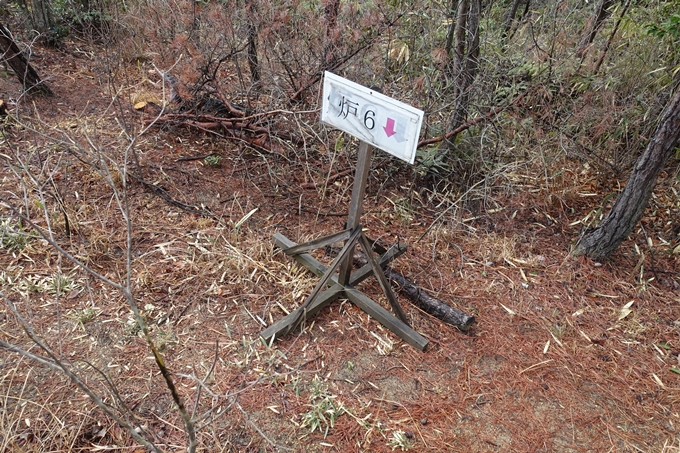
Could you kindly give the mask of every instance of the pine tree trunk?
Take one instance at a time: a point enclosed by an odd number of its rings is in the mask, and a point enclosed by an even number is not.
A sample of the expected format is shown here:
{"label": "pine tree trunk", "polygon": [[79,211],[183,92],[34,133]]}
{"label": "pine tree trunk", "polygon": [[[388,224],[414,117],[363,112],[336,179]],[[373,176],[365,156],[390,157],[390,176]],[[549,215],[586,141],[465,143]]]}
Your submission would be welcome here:
{"label": "pine tree trunk", "polygon": [[585,233],[579,240],[573,253],[577,255],[585,254],[595,259],[602,259],[610,256],[627,237],[642,217],[654,188],[657,178],[674,152],[675,147],[680,140],[680,91],[679,89],[668,105],[652,138],[637,162],[626,185],[610,211],[599,226]]}
{"label": "pine tree trunk", "polygon": [[9,31],[4,25],[0,24],[0,52],[1,58],[7,62],[21,82],[26,91],[37,91],[46,94],[51,94],[51,90],[43,83],[34,68],[30,65],[17,45],[14,41]]}

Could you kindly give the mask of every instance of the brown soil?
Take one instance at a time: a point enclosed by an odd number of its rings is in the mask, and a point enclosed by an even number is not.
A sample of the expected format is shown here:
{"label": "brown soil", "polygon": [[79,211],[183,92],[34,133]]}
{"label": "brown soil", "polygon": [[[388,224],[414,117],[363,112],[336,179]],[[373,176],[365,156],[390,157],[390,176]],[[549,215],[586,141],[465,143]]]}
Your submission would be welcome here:
{"label": "brown soil", "polygon": [[[547,182],[535,162],[519,164],[477,187],[459,202],[457,193],[427,186],[411,169],[378,152],[370,174],[363,225],[384,243],[406,242],[410,250],[392,266],[434,296],[476,317],[479,323],[465,334],[427,315],[399,297],[413,327],[431,342],[424,353],[413,349],[348,302],[340,301],[318,314],[310,325],[268,347],[258,340],[259,331],[299,305],[318,280],[276,249],[270,238],[279,231],[297,243],[342,229],[353,177],[349,175],[325,185],[326,177],[354,166],[354,146],[337,153],[318,144],[271,153],[183,128],[150,128],[135,144],[144,180],[162,186],[176,202],[209,210],[214,217],[199,216],[165,200],[128,177],[132,240],[134,291],[189,409],[201,416],[198,451],[401,451],[395,437],[402,435],[413,452],[570,452],[679,451],[680,401],[680,279],[677,256],[671,253],[677,233],[680,182],[671,172],[663,178],[643,224],[607,263],[571,258],[568,253],[586,218],[614,185],[580,162],[560,161],[565,176]],[[160,95],[156,86],[142,82],[147,68],[119,75],[120,96],[113,101],[106,75],[93,54],[72,46],[61,52],[45,50],[37,66],[57,95],[31,99],[43,122],[31,121],[36,130],[7,123],[4,127],[5,154],[28,157],[42,182],[51,174],[69,216],[70,238],[53,197],[44,199],[54,210],[52,227],[58,241],[97,272],[121,282],[125,274],[125,226],[110,189],[96,172],[76,159],[71,144],[54,145],[52,126],[76,137],[88,136],[101,152],[118,158],[125,145],[119,118],[140,129],[141,116],[130,108],[133,96],[143,92]],[[101,375],[84,363],[84,359],[107,374],[136,420],[165,451],[186,451],[180,418],[121,295],[61,257],[42,240],[35,240],[23,251],[0,254],[4,291],[44,339],[111,404],[116,404]],[[96,446],[135,452],[134,441],[63,376],[7,351],[0,358],[0,444],[5,451],[99,451]],[[303,426],[303,415],[313,408],[315,391],[346,408],[326,432]],[[5,304],[0,310],[0,339],[45,355],[28,340]],[[2,157],[3,200],[22,205],[23,194],[11,171],[18,160]],[[74,283],[63,296],[17,283],[47,279],[60,269]],[[6,101],[20,96],[14,79],[2,77],[0,92]],[[377,284],[368,280],[360,289],[384,304]],[[178,160],[213,153],[221,157],[220,167],[210,167],[204,159]],[[302,114],[299,122],[317,122],[316,114]],[[206,381],[199,402],[196,379]],[[33,218],[40,219],[41,210],[29,205]],[[33,104],[21,102],[28,116]]]}

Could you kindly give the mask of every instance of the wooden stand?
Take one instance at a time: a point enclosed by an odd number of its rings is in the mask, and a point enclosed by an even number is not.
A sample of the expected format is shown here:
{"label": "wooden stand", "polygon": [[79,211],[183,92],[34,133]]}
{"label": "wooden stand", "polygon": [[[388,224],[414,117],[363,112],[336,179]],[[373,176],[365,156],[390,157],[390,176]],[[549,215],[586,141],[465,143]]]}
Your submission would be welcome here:
{"label": "wooden stand", "polygon": [[[377,259],[373,252],[370,242],[363,233],[360,222],[362,206],[373,147],[365,142],[361,142],[346,229],[338,233],[298,245],[278,233],[274,235],[275,244],[321,278],[303,304],[297,309],[259,334],[267,341],[284,336],[313,316],[319,311],[337,299],[348,299],[405,341],[421,351],[427,346],[428,340],[409,327],[405,314],[398,302],[382,270],[382,266],[390,262],[406,251],[406,245],[399,244],[384,253]],[[372,275],[376,277],[396,316],[356,289],[355,285]],[[305,252],[345,240],[344,247],[328,268]],[[353,273],[352,266],[354,250],[358,242],[368,258],[368,263]]]}

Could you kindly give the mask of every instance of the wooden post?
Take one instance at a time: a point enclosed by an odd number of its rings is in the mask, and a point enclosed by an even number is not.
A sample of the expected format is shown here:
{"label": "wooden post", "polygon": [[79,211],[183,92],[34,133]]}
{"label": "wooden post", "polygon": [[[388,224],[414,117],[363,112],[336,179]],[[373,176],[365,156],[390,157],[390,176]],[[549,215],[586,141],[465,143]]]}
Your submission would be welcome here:
{"label": "wooden post", "polygon": [[[362,206],[366,188],[368,173],[370,169],[373,147],[364,141],[360,141],[357,165],[347,221],[345,228],[351,230],[357,227],[360,223],[362,212]],[[349,282],[353,259],[353,248],[349,252],[345,260],[340,267],[338,282],[345,287]]]}

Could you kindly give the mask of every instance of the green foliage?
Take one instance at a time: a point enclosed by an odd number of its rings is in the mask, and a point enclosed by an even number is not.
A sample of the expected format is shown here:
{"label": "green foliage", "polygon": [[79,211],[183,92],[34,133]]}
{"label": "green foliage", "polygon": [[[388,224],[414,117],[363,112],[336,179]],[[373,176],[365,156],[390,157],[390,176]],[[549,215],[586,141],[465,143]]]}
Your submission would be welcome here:
{"label": "green foliage", "polygon": [[9,217],[4,219],[0,219],[0,247],[8,251],[21,251],[33,240],[37,238],[37,236],[24,231],[20,224],[13,223]]}
{"label": "green foliage", "polygon": [[29,274],[24,277],[16,277],[12,278],[10,274],[3,271],[0,275],[0,284],[9,290],[14,291],[26,298],[30,298],[38,294],[46,294],[60,296],[64,295],[79,288],[79,284],[74,275],[69,275],[58,272],[51,275],[45,276],[38,274]]}
{"label": "green foliage", "polygon": [[415,165],[415,171],[422,176],[434,174],[441,175],[448,174],[451,170],[450,166],[447,161],[445,154],[440,152],[438,148],[434,147],[428,147],[430,148],[420,149],[416,152],[417,159]]}
{"label": "green foliage", "polygon": [[69,314],[68,317],[75,321],[78,326],[84,328],[85,324],[89,323],[96,319],[99,316],[100,312],[93,308],[86,308],[81,310],[77,310]]}
{"label": "green foliage", "polygon": [[97,23],[112,20],[113,16],[109,10],[118,7],[112,2],[93,2],[91,3],[87,0],[52,0],[51,6],[56,15],[65,23]]}
{"label": "green foliage", "polygon": [[413,220],[415,214],[410,202],[408,198],[404,197],[399,197],[394,200],[388,199],[388,201],[392,203],[394,207],[394,212],[397,217],[405,225],[410,224]]}
{"label": "green foliage", "polygon": [[75,289],[75,283],[74,279],[72,275],[67,275],[59,272],[54,274],[48,279],[47,284],[47,291],[52,294],[59,296],[63,295],[70,292]]}
{"label": "green foliage", "polygon": [[520,64],[512,68],[508,71],[508,75],[515,78],[524,79],[530,79],[537,75],[541,72],[541,66],[539,62],[533,61],[525,61]]}
{"label": "green foliage", "polygon": [[210,167],[217,168],[221,167],[222,161],[222,159],[220,155],[212,154],[204,158],[204,164]]}
{"label": "green foliage", "polygon": [[334,426],[335,420],[345,412],[344,406],[340,402],[336,401],[336,395],[329,395],[327,385],[316,375],[310,384],[309,408],[311,409],[302,415],[302,426],[308,428],[312,434],[317,429],[324,432],[324,437],[326,437],[330,428]]}
{"label": "green foliage", "polygon": [[647,33],[660,39],[662,39],[668,36],[677,40],[680,36],[680,14],[671,14],[666,20],[658,24],[654,23],[647,24],[646,29]]}

